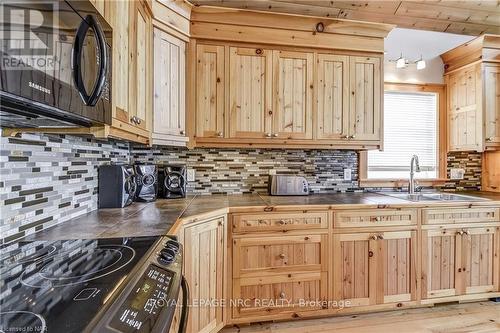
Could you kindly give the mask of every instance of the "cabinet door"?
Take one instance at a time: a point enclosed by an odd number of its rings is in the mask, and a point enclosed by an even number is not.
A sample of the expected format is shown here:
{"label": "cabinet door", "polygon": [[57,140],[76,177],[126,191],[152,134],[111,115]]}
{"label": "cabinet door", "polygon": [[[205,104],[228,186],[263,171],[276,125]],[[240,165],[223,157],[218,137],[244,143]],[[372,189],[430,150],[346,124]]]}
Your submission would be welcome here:
{"label": "cabinet door", "polygon": [[111,4],[113,13],[112,17],[113,35],[112,61],[113,63],[112,88],[113,94],[112,99],[115,109],[113,117],[125,123],[129,123],[130,118],[129,111],[129,56],[130,51],[129,44],[129,20],[131,11],[133,7],[128,1],[113,1]]}
{"label": "cabinet door", "polygon": [[364,306],[376,304],[377,270],[377,241],[372,239],[372,235],[368,233],[355,233],[351,234],[333,234],[333,299],[337,301],[343,300],[350,301],[352,306]]}
{"label": "cabinet door", "polygon": [[485,136],[486,144],[500,144],[500,66],[485,66],[484,71],[484,104],[485,110],[484,114],[485,118],[484,122],[485,124]]}
{"label": "cabinet door", "polygon": [[312,139],[312,109],[313,67],[313,53],[281,51],[275,50],[273,53],[273,65],[274,75],[273,79],[274,89],[273,134],[279,138],[294,139]]}
{"label": "cabinet door", "polygon": [[153,137],[158,134],[161,139],[161,135],[168,135],[185,137],[185,44],[182,40],[178,39],[155,27],[154,32],[154,89],[153,128]]}
{"label": "cabinet door", "polygon": [[184,275],[189,285],[190,297],[189,304],[191,304],[188,321],[187,332],[210,332],[219,325],[223,323],[222,314],[222,307],[216,306],[216,302],[223,298],[224,260],[225,260],[224,251],[225,247],[224,218],[221,217],[203,222],[193,226],[186,227],[184,231]]}
{"label": "cabinet door", "polygon": [[451,296],[455,296],[459,294],[456,283],[456,273],[461,262],[461,238],[459,234],[461,230],[457,229],[444,229],[440,230],[422,230],[422,299],[437,298]]}
{"label": "cabinet door", "polygon": [[416,300],[416,272],[417,244],[416,231],[397,231],[393,232],[384,232],[377,235],[382,237],[377,242],[378,246],[379,274],[377,290],[377,304],[412,301]]}
{"label": "cabinet door", "polygon": [[196,49],[196,100],[195,104],[196,112],[196,137],[224,137],[224,89],[225,85],[224,70],[224,46],[206,45],[197,44]]}
{"label": "cabinet door", "polygon": [[136,126],[143,129],[149,129],[148,123],[151,119],[152,110],[151,109],[152,99],[150,93],[151,91],[152,79],[149,66],[150,66],[151,32],[151,20],[144,4],[140,1],[129,2],[134,9],[130,15],[132,15],[132,22],[129,32],[131,49],[130,56],[130,68],[127,70],[131,71],[129,79],[132,83],[129,87],[130,101],[130,117],[136,117],[130,120]]}
{"label": "cabinet door", "polygon": [[382,83],[381,62],[380,58],[370,57],[350,57],[350,83],[351,95],[349,112],[350,114],[349,125],[350,127],[349,134],[352,140],[359,141],[377,141],[381,139],[382,124],[381,119],[382,112],[381,108],[382,88]]}
{"label": "cabinet door", "polygon": [[472,294],[499,291],[499,281],[500,277],[499,262],[498,258],[499,254],[499,235],[498,228],[492,227],[483,227],[479,228],[474,228],[464,229],[464,233],[462,236],[462,250],[461,271],[459,274],[459,282],[462,294]]}
{"label": "cabinet door", "polygon": [[348,56],[344,56],[324,54],[318,54],[317,65],[318,81],[316,85],[317,89],[317,113],[316,136],[319,139],[323,139],[338,140],[346,137],[348,132],[349,102],[349,83]]}
{"label": "cabinet door", "polygon": [[272,112],[271,108],[272,92],[272,62],[271,51],[262,49],[230,47],[230,77],[228,82],[229,86],[230,128],[230,138],[260,138],[271,137],[271,132]]}

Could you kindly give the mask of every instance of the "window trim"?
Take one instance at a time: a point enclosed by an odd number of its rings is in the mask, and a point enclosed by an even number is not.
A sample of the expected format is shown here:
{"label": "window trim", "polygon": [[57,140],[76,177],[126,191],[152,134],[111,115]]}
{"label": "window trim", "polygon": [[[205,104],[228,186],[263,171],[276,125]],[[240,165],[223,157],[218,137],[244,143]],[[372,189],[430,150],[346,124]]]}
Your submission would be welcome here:
{"label": "window trim", "polygon": [[[438,144],[438,179],[426,179],[418,180],[419,184],[425,186],[432,186],[446,183],[447,178],[447,135],[446,88],[445,84],[422,84],[396,83],[386,82],[384,85],[384,91],[409,92],[429,92],[438,94],[438,136],[437,140]],[[368,163],[367,151],[359,151],[359,187],[402,187],[408,185],[408,179],[367,179],[367,173]]]}

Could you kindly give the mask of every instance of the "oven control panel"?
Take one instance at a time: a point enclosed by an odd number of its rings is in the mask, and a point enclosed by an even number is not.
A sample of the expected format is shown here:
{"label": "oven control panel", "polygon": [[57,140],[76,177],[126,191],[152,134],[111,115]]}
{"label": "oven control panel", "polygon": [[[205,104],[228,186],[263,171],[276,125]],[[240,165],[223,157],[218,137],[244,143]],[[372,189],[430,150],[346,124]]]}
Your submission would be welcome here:
{"label": "oven control panel", "polygon": [[112,304],[99,319],[96,325],[89,329],[89,331],[110,332],[163,332],[168,331],[176,308],[182,276],[182,246],[175,240],[168,237],[162,237],[153,247],[148,256],[142,260],[130,274],[132,278],[127,281],[126,285],[115,292],[117,295]]}

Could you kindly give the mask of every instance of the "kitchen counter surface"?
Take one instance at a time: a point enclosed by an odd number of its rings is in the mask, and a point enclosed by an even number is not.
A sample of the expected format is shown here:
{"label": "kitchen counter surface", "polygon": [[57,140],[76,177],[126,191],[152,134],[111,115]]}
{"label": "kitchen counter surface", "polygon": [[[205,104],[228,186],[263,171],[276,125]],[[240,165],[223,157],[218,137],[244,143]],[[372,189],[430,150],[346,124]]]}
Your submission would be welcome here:
{"label": "kitchen counter surface", "polygon": [[[355,206],[361,208],[374,208],[382,206],[390,206],[394,207],[407,206],[415,207],[468,205],[472,202],[462,201],[453,201],[413,202],[377,193],[342,193],[340,194],[322,194],[297,197],[273,196],[252,194],[238,195],[191,196],[183,199],[175,199],[171,200],[161,199],[151,203],[135,203],[123,209],[101,209],[90,213],[84,216],[59,224],[41,232],[28,236],[24,240],[43,240],[89,238],[148,236],[163,235],[169,233],[176,233],[180,226],[185,223],[190,223],[206,217],[241,211],[254,211],[258,212],[289,209],[312,209],[351,208]],[[459,192],[463,194],[489,199],[489,201],[483,201],[473,202],[474,205],[500,205],[500,194],[488,192]]]}

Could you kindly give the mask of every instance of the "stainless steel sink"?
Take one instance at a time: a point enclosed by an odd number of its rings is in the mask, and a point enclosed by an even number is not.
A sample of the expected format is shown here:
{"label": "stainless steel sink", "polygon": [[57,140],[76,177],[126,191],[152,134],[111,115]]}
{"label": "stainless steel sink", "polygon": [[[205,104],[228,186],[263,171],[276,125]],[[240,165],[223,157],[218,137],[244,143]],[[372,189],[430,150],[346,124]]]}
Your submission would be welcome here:
{"label": "stainless steel sink", "polygon": [[488,199],[465,195],[459,194],[437,193],[418,193],[414,194],[404,193],[379,192],[378,192],[380,194],[401,199],[415,202],[428,201],[484,201],[488,200]]}

